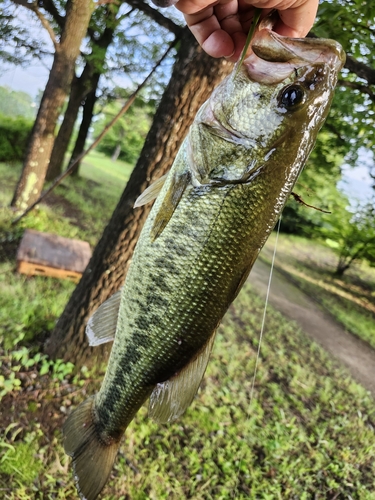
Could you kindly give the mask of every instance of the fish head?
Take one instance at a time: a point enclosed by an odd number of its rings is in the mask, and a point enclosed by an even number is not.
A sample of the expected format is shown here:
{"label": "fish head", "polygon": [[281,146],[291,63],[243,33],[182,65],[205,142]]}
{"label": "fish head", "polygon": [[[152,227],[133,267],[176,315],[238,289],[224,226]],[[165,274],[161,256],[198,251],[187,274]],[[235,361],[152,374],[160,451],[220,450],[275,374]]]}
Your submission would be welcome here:
{"label": "fish head", "polygon": [[[281,36],[268,29],[262,29],[255,35],[252,45],[252,51],[215,92],[208,106],[202,111],[202,121],[216,133],[228,141],[253,151],[253,162],[251,170],[272,163],[283,166],[284,177],[288,175],[288,169],[298,169],[297,175],[302,168],[312,148],[319,130],[324,122],[329,110],[338,76],[345,60],[345,53],[336,41],[310,38],[294,39]],[[238,162],[230,173],[231,179],[240,179],[244,174],[243,167]]]}

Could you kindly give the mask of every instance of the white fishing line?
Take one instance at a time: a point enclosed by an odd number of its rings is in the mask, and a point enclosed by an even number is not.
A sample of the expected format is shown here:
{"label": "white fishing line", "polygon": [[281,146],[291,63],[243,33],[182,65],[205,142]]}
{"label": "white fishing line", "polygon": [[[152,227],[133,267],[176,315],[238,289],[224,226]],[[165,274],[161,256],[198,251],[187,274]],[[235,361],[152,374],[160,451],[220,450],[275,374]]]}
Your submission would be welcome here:
{"label": "white fishing line", "polygon": [[[255,384],[256,376],[259,362],[261,346],[262,343],[264,330],[270,290],[274,267],[275,258],[276,254],[281,221],[281,214],[277,226],[276,238],[273,253],[270,271],[264,308],[263,312],[262,321],[259,338],[259,342],[257,351],[255,364],[254,371],[250,393],[250,399],[246,419],[246,424],[249,420],[250,416],[250,411],[253,400]],[[237,480],[236,485],[234,489],[234,494],[233,498],[237,497],[239,481],[240,469],[242,460],[244,456],[244,451],[240,457],[238,469]]]}

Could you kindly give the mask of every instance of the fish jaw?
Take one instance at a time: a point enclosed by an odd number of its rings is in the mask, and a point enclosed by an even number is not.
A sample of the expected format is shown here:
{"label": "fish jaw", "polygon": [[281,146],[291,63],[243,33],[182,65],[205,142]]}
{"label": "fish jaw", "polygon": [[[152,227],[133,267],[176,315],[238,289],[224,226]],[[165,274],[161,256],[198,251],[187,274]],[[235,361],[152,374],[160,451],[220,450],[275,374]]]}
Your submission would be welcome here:
{"label": "fish jaw", "polygon": [[[288,63],[292,64],[323,63],[332,68],[336,74],[340,71],[344,64],[346,56],[340,44],[334,40],[313,38],[308,38],[298,39],[281,36],[269,29],[263,29],[256,34],[252,43],[252,52],[260,59],[273,63]],[[244,59],[244,66],[248,65],[252,58],[253,54]],[[253,79],[256,79],[256,71],[254,73]]]}

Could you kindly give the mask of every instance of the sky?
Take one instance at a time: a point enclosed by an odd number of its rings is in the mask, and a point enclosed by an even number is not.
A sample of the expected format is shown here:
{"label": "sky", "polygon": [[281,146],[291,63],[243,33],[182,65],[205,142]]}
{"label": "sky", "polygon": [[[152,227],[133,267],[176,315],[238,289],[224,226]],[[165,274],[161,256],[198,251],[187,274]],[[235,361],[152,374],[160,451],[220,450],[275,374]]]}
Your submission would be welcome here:
{"label": "sky", "polygon": [[39,63],[31,64],[26,68],[22,68],[18,66],[10,65],[3,65],[0,77],[0,86],[8,86],[14,90],[26,92],[35,98],[39,90],[44,90],[48,77],[49,70],[46,66]]}
{"label": "sky", "polygon": [[344,166],[342,170],[343,178],[338,184],[339,189],[345,193],[354,204],[358,200],[362,204],[366,203],[366,201],[370,201],[374,194],[374,191],[371,186],[374,181],[373,181],[369,175],[368,167],[364,165],[354,167]]}

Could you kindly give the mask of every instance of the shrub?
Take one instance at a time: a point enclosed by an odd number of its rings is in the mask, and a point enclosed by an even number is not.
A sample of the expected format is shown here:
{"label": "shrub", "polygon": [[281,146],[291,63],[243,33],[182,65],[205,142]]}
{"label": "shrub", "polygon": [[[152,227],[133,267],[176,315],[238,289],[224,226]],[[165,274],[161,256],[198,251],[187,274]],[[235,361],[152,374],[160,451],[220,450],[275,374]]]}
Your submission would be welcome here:
{"label": "shrub", "polygon": [[6,162],[15,161],[22,161],[24,156],[28,140],[32,126],[32,121],[26,119],[22,117],[14,117],[16,118],[0,115],[0,161]]}

